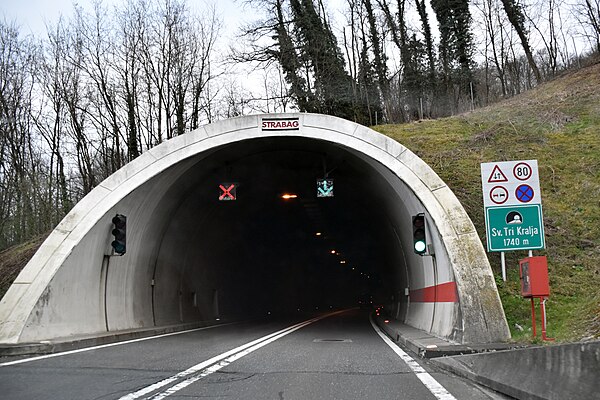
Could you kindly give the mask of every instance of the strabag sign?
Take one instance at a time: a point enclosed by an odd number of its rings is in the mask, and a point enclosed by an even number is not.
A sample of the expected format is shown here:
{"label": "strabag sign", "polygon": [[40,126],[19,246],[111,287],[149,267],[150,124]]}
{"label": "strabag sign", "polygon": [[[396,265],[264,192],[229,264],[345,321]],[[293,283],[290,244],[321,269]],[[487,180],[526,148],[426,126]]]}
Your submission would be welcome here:
{"label": "strabag sign", "polygon": [[299,117],[295,117],[293,118],[262,118],[261,125],[261,131],[298,131],[300,127]]}

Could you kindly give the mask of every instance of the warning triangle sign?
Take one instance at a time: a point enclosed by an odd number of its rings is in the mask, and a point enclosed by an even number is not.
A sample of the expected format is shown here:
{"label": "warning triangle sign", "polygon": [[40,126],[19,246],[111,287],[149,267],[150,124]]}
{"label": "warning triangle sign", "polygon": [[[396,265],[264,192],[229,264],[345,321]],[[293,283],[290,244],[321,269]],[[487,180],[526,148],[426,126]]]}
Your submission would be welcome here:
{"label": "warning triangle sign", "polygon": [[488,180],[488,183],[507,182],[508,180],[506,176],[501,170],[498,165],[495,165],[490,176]]}

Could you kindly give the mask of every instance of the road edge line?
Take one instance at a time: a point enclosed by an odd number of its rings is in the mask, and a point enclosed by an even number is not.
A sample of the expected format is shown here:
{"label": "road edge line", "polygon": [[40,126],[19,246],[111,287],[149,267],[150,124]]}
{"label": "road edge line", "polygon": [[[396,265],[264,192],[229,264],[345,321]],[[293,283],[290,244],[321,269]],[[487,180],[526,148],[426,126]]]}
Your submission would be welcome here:
{"label": "road edge line", "polygon": [[369,320],[374,330],[391,349],[402,359],[415,374],[416,376],[431,393],[439,400],[457,400],[454,396],[427,372],[422,366],[395,343],[376,325],[371,314]]}

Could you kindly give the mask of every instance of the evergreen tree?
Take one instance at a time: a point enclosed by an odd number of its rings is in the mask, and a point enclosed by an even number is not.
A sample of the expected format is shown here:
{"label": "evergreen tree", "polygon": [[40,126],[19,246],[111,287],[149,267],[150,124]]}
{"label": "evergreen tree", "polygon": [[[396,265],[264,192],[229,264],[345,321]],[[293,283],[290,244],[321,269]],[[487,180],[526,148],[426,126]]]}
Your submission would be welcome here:
{"label": "evergreen tree", "polygon": [[308,91],[306,80],[300,75],[301,67],[301,63],[296,52],[292,39],[287,31],[284,19],[281,0],[276,0],[275,8],[276,6],[277,21],[273,38],[278,43],[278,50],[272,50],[272,54],[276,57],[280,64],[285,76],[286,81],[290,86],[289,92],[291,97],[296,103],[301,112],[313,112],[311,104],[315,104],[312,94]]}
{"label": "evergreen tree", "polygon": [[313,86],[308,89],[313,91],[315,100],[309,107],[310,111],[333,115],[352,120],[357,120],[353,107],[352,86],[352,79],[346,71],[344,60],[333,32],[317,12],[312,0],[290,0],[292,14],[294,18],[296,39],[299,45],[300,59],[308,66],[313,77]]}
{"label": "evergreen tree", "polygon": [[473,78],[473,49],[472,36],[470,32],[471,16],[469,10],[469,0],[432,0],[431,5],[436,14],[440,31],[439,53],[441,66],[441,78],[446,90],[447,95],[454,97],[454,107],[456,107],[460,97],[469,93]]}
{"label": "evergreen tree", "polygon": [[379,118],[382,114],[382,110],[379,91],[376,82],[377,71],[376,61],[372,63],[369,59],[368,46],[368,41],[363,34],[361,50],[359,56],[358,70],[357,76],[359,92],[359,96],[356,102],[355,109],[355,116],[356,120],[361,121],[366,124],[373,125],[377,123]]}
{"label": "evergreen tree", "polygon": [[[373,67],[375,74],[376,74],[380,92],[382,98],[384,109],[386,109],[386,118],[389,113],[387,109],[389,106],[389,84],[387,66],[386,64],[387,60],[380,38],[380,33],[377,28],[376,18],[372,7],[371,0],[362,0],[367,13],[367,17],[369,28],[369,37],[372,44],[372,49],[374,58]],[[380,94],[375,92],[373,100],[379,100]],[[363,40],[364,56],[366,56],[366,41]],[[378,105],[382,101],[377,101]]]}

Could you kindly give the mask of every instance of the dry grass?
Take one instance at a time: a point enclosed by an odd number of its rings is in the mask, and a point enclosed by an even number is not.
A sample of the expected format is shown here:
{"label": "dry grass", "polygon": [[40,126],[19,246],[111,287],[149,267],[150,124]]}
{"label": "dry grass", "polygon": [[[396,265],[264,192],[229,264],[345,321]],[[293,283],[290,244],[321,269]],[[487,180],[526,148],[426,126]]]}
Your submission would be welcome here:
{"label": "dry grass", "polygon": [[2,298],[17,276],[42,243],[46,236],[44,235],[22,244],[11,247],[0,252],[0,299]]}
{"label": "dry grass", "polygon": [[[600,63],[599,63],[539,86],[535,89],[495,105],[455,117],[419,123],[379,126],[375,129],[399,141],[424,159],[453,190],[466,209],[476,226],[481,238],[485,240],[485,231],[480,171],[480,162],[528,159],[537,159],[539,164],[547,248],[539,255],[548,255],[551,285],[551,295],[548,305],[549,334],[563,341],[576,340],[586,337],[600,337],[600,192]],[[507,284],[498,279],[498,285],[513,336],[518,340],[528,340],[530,334],[526,329],[531,326],[529,302],[520,297],[517,271],[518,259],[526,256],[526,252],[511,252],[506,254],[510,277]],[[490,253],[488,257],[494,269],[499,273],[499,253]],[[522,333],[517,326],[526,327]]]}

